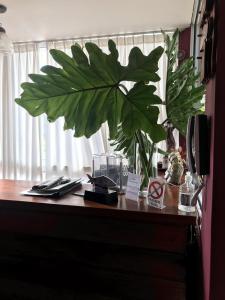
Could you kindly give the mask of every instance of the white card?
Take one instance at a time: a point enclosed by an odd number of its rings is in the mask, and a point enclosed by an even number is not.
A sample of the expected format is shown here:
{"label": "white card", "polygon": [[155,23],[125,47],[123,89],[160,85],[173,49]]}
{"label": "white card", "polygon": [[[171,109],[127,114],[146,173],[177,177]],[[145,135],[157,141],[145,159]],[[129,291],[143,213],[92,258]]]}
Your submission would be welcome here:
{"label": "white card", "polygon": [[128,199],[136,201],[138,200],[139,193],[141,181],[141,176],[140,176],[136,174],[130,173],[128,171],[128,178],[126,191],[125,198]]}
{"label": "white card", "polygon": [[153,207],[157,208],[162,209],[165,207],[164,202],[164,198],[166,182],[163,178],[159,177],[155,178],[151,178],[149,182],[148,189],[148,194],[147,196],[148,204]]}

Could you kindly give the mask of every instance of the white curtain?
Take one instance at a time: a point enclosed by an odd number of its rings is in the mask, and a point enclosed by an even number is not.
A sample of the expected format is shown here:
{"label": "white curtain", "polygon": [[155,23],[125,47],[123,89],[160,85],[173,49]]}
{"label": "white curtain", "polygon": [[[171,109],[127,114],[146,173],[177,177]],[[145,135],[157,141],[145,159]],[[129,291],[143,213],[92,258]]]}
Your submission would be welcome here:
{"label": "white curtain", "polygon": [[[77,176],[84,173],[85,168],[91,168],[92,162],[92,154],[97,153],[103,153],[109,151],[109,143],[107,137],[107,128],[104,124],[101,129],[94,135],[90,139],[73,137],[73,131],[63,131],[63,125],[64,121],[62,118],[53,123],[48,122],[45,115],[39,117],[33,118],[22,108],[15,103],[14,99],[20,96],[21,90],[21,83],[28,80],[28,73],[39,73],[41,66],[48,64],[54,65],[54,61],[49,54],[49,50],[53,48],[60,49],[70,54],[70,46],[76,42],[83,46],[88,41],[94,42],[100,46],[104,52],[108,52],[107,45],[108,37],[100,38],[73,40],[24,43],[18,43],[14,45],[14,54],[11,56],[0,56],[0,178],[4,178],[34,180],[40,180],[53,175],[62,174],[68,176]],[[163,38],[161,34],[142,34],[144,35],[122,36],[116,36],[112,38],[116,43],[119,51],[119,56],[120,62],[125,66],[128,62],[128,57],[130,50],[133,46],[138,46],[146,54],[159,45],[164,46],[163,42]],[[159,71],[159,75],[161,79],[157,84],[157,90],[161,98],[164,99],[166,62],[165,56],[160,60]],[[162,122],[166,118],[165,111],[161,110],[159,122]]]}

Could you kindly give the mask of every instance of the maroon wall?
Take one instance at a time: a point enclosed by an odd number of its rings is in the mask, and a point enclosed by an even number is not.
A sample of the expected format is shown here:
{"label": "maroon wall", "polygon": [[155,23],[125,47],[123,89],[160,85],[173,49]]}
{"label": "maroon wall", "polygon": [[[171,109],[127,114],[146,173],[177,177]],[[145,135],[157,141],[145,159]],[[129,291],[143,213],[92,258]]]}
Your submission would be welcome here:
{"label": "maroon wall", "polygon": [[[188,27],[180,32],[179,37],[179,63],[180,65],[183,61],[185,59],[189,57],[190,57],[190,45],[191,31],[191,27]],[[182,156],[185,160],[186,158],[186,141],[185,137],[180,134],[179,137],[179,146],[183,147],[182,148]]]}
{"label": "maroon wall", "polygon": [[180,32],[179,37],[179,64],[183,62],[182,61],[190,56],[190,41],[191,31],[191,27],[188,27]]}
{"label": "maroon wall", "polygon": [[211,145],[210,174],[206,179],[207,185],[205,191],[203,207],[202,232],[203,273],[204,277],[204,286],[205,300],[225,300],[225,240],[224,236],[225,224],[225,200],[223,199],[225,192],[224,171],[225,173],[225,33],[225,0],[217,0],[216,12],[217,36],[217,56],[216,73],[213,79],[207,85],[206,111],[211,120]]}
{"label": "maroon wall", "polygon": [[215,97],[214,93],[215,89],[215,80],[211,80],[207,86],[206,105],[206,112],[210,119],[211,123],[211,137],[210,154],[211,158],[210,163],[210,175],[206,179],[206,187],[204,191],[203,203],[202,222],[202,230],[201,234],[202,244],[203,272],[204,290],[204,299],[210,300],[209,294],[210,292],[210,283],[211,261],[211,231],[212,223],[211,225],[212,211],[213,187],[213,182],[214,174],[213,170],[214,166],[214,127],[215,129],[214,120],[214,115]]}

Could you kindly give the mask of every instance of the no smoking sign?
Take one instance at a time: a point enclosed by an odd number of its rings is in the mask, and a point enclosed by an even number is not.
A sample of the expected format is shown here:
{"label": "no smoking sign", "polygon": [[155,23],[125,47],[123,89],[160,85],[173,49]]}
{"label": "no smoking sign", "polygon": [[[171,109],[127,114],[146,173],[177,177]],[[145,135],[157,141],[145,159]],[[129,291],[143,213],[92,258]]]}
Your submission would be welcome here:
{"label": "no smoking sign", "polygon": [[162,178],[151,178],[149,183],[148,190],[148,204],[156,208],[160,208],[161,209],[165,207],[163,201],[164,203],[165,185],[166,181]]}
{"label": "no smoking sign", "polygon": [[162,196],[164,188],[164,184],[163,186],[159,181],[152,181],[154,182],[150,182],[149,187],[149,193],[153,199],[158,199]]}

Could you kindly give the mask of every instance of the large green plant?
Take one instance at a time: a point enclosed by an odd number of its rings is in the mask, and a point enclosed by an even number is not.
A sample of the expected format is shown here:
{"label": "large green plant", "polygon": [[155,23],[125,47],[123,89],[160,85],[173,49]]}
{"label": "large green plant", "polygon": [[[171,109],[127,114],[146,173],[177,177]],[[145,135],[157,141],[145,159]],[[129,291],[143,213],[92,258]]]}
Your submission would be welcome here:
{"label": "large green plant", "polygon": [[[165,138],[165,133],[164,129],[161,125],[157,124],[159,112],[157,105],[162,103],[161,99],[155,94],[156,86],[147,83],[152,82],[156,82],[160,80],[157,74],[158,68],[158,62],[163,52],[163,47],[158,47],[152,51],[149,55],[145,56],[139,48],[135,47],[130,51],[129,58],[129,62],[127,66],[122,66],[118,60],[118,52],[115,43],[111,40],[108,41],[109,54],[105,54],[98,46],[92,43],[86,43],[85,46],[88,56],[78,44],[71,46],[72,58],[60,50],[52,49],[50,52],[53,58],[61,67],[45,66],[40,70],[45,74],[30,74],[29,77],[34,82],[27,82],[22,84],[23,91],[21,97],[15,101],[23,107],[33,116],[37,116],[46,112],[49,121],[54,121],[59,117],[63,116],[65,120],[64,129],[74,129],[76,137],[84,136],[89,137],[97,131],[104,122],[108,122],[110,138],[114,138],[117,133],[117,128],[120,123],[124,135],[129,138],[134,136],[137,130],[146,132],[150,137],[152,141],[157,142]],[[128,92],[123,83],[125,81],[131,81],[135,83],[133,87]]]}
{"label": "large green plant", "polygon": [[[167,68],[165,96],[165,101],[159,104],[165,106],[167,117],[163,122],[164,126],[168,122],[182,134],[185,136],[188,118],[189,116],[198,114],[204,110],[204,107],[201,101],[204,93],[204,85],[197,85],[199,79],[199,75],[195,69],[192,57],[184,60],[181,65],[177,66],[178,56],[178,44],[179,30],[177,29],[171,37],[163,31],[165,46],[165,53],[167,57]],[[155,144],[148,135],[142,131],[137,131],[136,134],[129,138],[123,134],[123,131],[119,128],[116,138],[112,141],[112,145],[115,146],[115,150],[122,151],[135,165],[136,155],[136,149],[138,148],[145,178],[143,182],[144,186],[147,182],[147,178],[154,174],[152,163],[152,156],[156,148]],[[157,149],[161,154],[165,154],[163,150]]]}
{"label": "large green plant", "polygon": [[163,31],[165,43],[165,51],[167,58],[167,76],[166,80],[165,103],[166,111],[167,115],[167,119],[184,137],[186,133],[187,123],[189,116],[199,114],[204,108],[204,107],[201,101],[203,97],[204,91],[204,86],[198,84],[199,80],[199,75],[196,71],[194,65],[193,57],[188,58],[183,61],[179,66],[177,66],[178,54],[178,44],[179,30],[177,29],[171,37]]}
{"label": "large green plant", "polygon": [[[99,47],[92,43],[85,43],[86,53],[77,43],[71,47],[72,57],[59,50],[51,49],[50,53],[54,59],[61,67],[45,66],[40,70],[45,74],[29,74],[32,82],[22,83],[23,92],[16,102],[27,110],[33,116],[37,116],[46,112],[49,121],[52,122],[63,115],[65,122],[64,129],[74,129],[76,137],[83,136],[89,137],[97,131],[104,122],[108,122],[110,137],[114,142],[117,150],[122,150],[130,157],[134,157],[138,146],[142,168],[145,176],[143,185],[147,183],[147,179],[152,173],[152,156],[155,150],[155,143],[165,139],[166,133],[162,125],[158,123],[159,105],[166,105],[167,118],[163,123],[170,121],[181,133],[185,134],[187,120],[188,116],[198,113],[201,106],[200,101],[202,97],[204,88],[194,86],[198,77],[195,73],[192,59],[188,59],[180,66],[176,68],[177,54],[177,45],[178,29],[171,38],[165,34],[166,52],[168,63],[166,90],[166,97],[164,103],[155,93],[156,87],[149,82],[156,82],[160,80],[157,74],[159,60],[164,50],[159,46],[146,56],[136,46],[131,50],[129,56],[129,62],[127,66],[122,66],[118,60],[118,53],[115,43],[110,39],[108,43],[109,54],[103,53]],[[127,90],[124,84],[125,80],[134,82],[133,88]]]}

